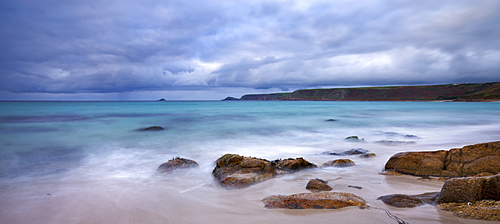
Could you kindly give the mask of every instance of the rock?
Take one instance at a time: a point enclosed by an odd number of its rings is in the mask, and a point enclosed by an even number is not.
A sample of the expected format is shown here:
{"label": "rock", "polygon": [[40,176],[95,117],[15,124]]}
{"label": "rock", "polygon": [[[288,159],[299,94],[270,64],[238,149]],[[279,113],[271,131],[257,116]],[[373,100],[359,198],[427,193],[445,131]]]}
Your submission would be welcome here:
{"label": "rock", "polygon": [[358,136],[349,136],[345,138],[346,141],[359,142],[364,141],[363,137],[362,140],[361,138],[360,140]]}
{"label": "rock", "polygon": [[240,188],[269,179],[278,174],[275,169],[269,161],[262,159],[241,156],[234,154],[225,154],[216,161],[216,166],[212,173],[223,187],[232,188]]}
{"label": "rock", "polygon": [[137,129],[137,131],[157,131],[164,130],[164,128],[159,126],[152,126],[145,128]]}
{"label": "rock", "polygon": [[389,170],[384,170],[384,171],[377,173],[381,175],[394,176],[400,176],[404,174],[395,171]]}
{"label": "rock", "polygon": [[497,175],[486,177],[453,178],[446,181],[443,186],[439,198],[437,199],[437,203],[448,203],[452,202],[457,203],[462,203],[473,202],[488,199],[499,201],[500,199],[500,174]]}
{"label": "rock", "polygon": [[350,193],[336,192],[318,192],[316,193],[302,193],[285,196],[278,195],[272,196],[267,197],[262,200],[267,208],[277,208],[300,209],[336,209],[351,206],[356,206],[360,208],[366,208],[366,202],[361,198],[355,195]]}
{"label": "rock", "polygon": [[500,221],[500,201],[486,200],[476,202],[472,203],[443,203],[438,205],[439,208],[448,211],[453,212],[457,216],[462,218],[471,219],[477,219],[495,221]]}
{"label": "rock", "polygon": [[416,195],[393,194],[379,197],[377,200],[382,200],[384,203],[395,207],[406,208],[416,207],[425,204],[431,204],[435,201],[439,194],[439,192],[429,192],[431,193],[427,193]]}
{"label": "rock", "polygon": [[369,153],[361,155],[358,157],[363,158],[371,158],[376,156],[376,154],[374,153]]}
{"label": "rock", "polygon": [[163,98],[160,99],[156,101],[167,101]]}
{"label": "rock", "polygon": [[294,158],[283,159],[279,159],[272,162],[273,166],[277,169],[280,174],[287,173],[291,173],[305,169],[317,168],[316,164],[311,163],[304,159],[299,157],[299,158],[292,159]]}
{"label": "rock", "polygon": [[464,218],[475,219],[493,220],[500,221],[500,174],[499,174],[493,176],[483,177],[453,178],[446,181],[442,188],[439,196],[436,200],[438,207],[444,210],[453,212],[457,216]]}
{"label": "rock", "polygon": [[349,185],[347,186],[349,187],[359,189],[361,190],[363,188],[361,186]]}
{"label": "rock", "polygon": [[351,149],[346,151],[340,152],[324,152],[323,154],[329,155],[342,156],[357,155],[361,155],[369,153],[367,152],[369,151],[361,148],[356,148],[358,149]]}
{"label": "rock", "polygon": [[301,158],[280,160],[276,160],[272,162],[262,159],[250,157],[246,157],[234,154],[227,154],[217,159],[215,168],[212,173],[221,186],[228,188],[241,188],[270,179],[280,174],[286,174],[295,172],[304,169],[315,168],[317,166]]}
{"label": "rock", "polygon": [[402,173],[420,176],[427,175],[432,176],[455,177],[463,177],[488,174],[492,175],[500,173],[500,142],[493,142],[466,146],[462,148],[457,148],[447,151],[443,150],[423,152],[404,152],[393,155],[385,165],[385,170],[391,170]]}
{"label": "rock", "polygon": [[157,171],[161,173],[170,172],[176,169],[183,168],[187,168],[198,167],[199,165],[198,163],[192,160],[187,159],[178,157],[177,157],[175,158],[174,158],[165,163],[161,164],[157,169]]}
{"label": "rock", "polygon": [[329,161],[323,164],[322,167],[327,167],[331,166],[336,167],[345,167],[354,166],[355,164],[352,160],[348,159],[339,159],[335,160]]}
{"label": "rock", "polygon": [[306,188],[307,189],[314,192],[317,191],[331,191],[332,189],[327,183],[329,182],[316,178],[316,179],[312,179],[307,183]]}
{"label": "rock", "polygon": [[330,122],[337,121],[336,119],[327,119],[326,121]]}

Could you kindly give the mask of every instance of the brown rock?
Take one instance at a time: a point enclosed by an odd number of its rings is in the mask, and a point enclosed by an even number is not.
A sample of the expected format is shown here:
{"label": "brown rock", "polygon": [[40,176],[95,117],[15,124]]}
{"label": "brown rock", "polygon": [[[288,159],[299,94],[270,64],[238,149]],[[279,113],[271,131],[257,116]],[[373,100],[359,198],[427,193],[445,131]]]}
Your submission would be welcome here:
{"label": "brown rock", "polygon": [[231,154],[226,154],[218,159],[216,162],[216,166],[212,173],[214,176],[220,183],[223,187],[234,188],[240,188],[248,186],[255,183],[264,181],[273,177],[277,174],[274,168],[270,162],[266,160],[262,159],[248,157],[244,157],[239,155]]}
{"label": "brown rock", "polygon": [[175,158],[174,158],[165,163],[161,164],[157,169],[157,171],[161,173],[170,172],[176,169],[183,168],[187,168],[198,167],[199,165],[198,163],[192,160],[187,159],[178,157],[177,157]]}
{"label": "brown rock", "polygon": [[452,202],[457,203],[463,203],[479,201],[485,199],[500,200],[500,174],[494,175],[496,176],[482,177],[456,178],[449,179],[445,182],[441,190],[440,196],[437,200],[437,203],[448,203]]}
{"label": "brown rock", "polygon": [[307,183],[306,188],[307,189],[314,192],[319,191],[331,191],[332,189],[327,183],[329,182],[316,178],[316,179],[312,179]]}
{"label": "brown rock", "polygon": [[336,209],[351,206],[357,206],[360,208],[366,208],[366,202],[361,198],[355,195],[350,193],[336,192],[319,192],[317,193],[302,193],[286,196],[276,195],[267,197],[262,200],[267,208],[277,208],[300,209]]}
{"label": "brown rock", "polygon": [[326,167],[330,166],[337,167],[345,167],[354,166],[355,164],[352,160],[348,159],[339,159],[335,160],[329,161],[323,164],[322,167]]}
{"label": "brown rock", "polygon": [[305,169],[317,168],[316,164],[311,163],[304,159],[299,157],[294,159],[295,158],[282,159],[276,160],[272,162],[274,167],[282,173],[291,173]]}
{"label": "brown rock", "polygon": [[385,166],[385,170],[391,170],[402,173],[420,176],[428,175],[433,176],[458,177],[473,176],[483,173],[497,174],[500,173],[500,142],[487,143],[472,145],[461,148],[452,149],[448,151],[443,150],[426,152],[406,152],[396,154],[389,159]]}
{"label": "brown rock", "polygon": [[438,207],[446,211],[453,212],[457,216],[462,218],[471,219],[477,219],[495,221],[500,221],[500,201],[484,200],[478,202],[470,203],[443,203],[438,205]]}
{"label": "brown rock", "polygon": [[433,203],[438,196],[440,192],[431,192],[427,193],[416,195],[393,194],[379,197],[377,200],[382,200],[384,203],[392,206],[405,208],[416,207],[425,204],[433,204]]}

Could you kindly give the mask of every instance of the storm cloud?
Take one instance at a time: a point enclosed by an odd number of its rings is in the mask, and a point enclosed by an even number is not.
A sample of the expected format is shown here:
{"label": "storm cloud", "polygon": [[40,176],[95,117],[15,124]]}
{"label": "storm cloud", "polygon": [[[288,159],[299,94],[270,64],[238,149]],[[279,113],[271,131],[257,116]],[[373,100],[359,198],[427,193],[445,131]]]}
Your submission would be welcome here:
{"label": "storm cloud", "polygon": [[2,0],[0,4],[0,99],[14,99],[20,95],[30,98],[49,98],[55,94],[64,94],[68,97],[81,95],[112,98],[123,92],[133,99],[144,98],[170,92],[197,92],[192,97],[218,98],[230,94],[243,94],[251,90],[273,91],[336,86],[403,85],[500,81],[500,0],[468,1],[464,0],[442,1],[394,1],[384,0],[362,1],[341,0],[335,1],[202,1],[189,0],[169,1],[90,0],[86,1],[45,0]]}

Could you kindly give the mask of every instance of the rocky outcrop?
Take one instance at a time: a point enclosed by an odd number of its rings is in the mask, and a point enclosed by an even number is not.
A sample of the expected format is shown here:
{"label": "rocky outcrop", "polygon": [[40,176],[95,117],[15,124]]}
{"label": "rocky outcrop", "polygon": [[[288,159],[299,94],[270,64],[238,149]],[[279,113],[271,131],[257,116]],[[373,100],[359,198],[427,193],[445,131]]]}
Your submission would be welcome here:
{"label": "rocky outcrop", "polygon": [[355,165],[354,161],[353,161],[349,159],[339,159],[335,160],[329,161],[323,164],[322,167],[346,167],[353,166]]}
{"label": "rocky outcrop", "polygon": [[312,179],[307,183],[306,188],[307,189],[314,192],[323,191],[331,191],[332,189],[328,184],[328,182],[317,178],[316,179]]}
{"label": "rocky outcrop", "polygon": [[500,201],[483,200],[478,202],[470,203],[442,203],[437,206],[443,210],[453,212],[453,214],[459,217],[469,219],[477,219],[493,221],[500,221]]}
{"label": "rocky outcrop", "polygon": [[436,201],[441,209],[453,212],[456,216],[464,218],[475,219],[493,220],[500,221],[500,174],[487,177],[459,178],[453,178],[446,181],[442,188],[439,196]]}
{"label": "rocky outcrop", "polygon": [[350,193],[336,192],[318,192],[316,193],[302,193],[285,196],[279,195],[271,196],[267,197],[262,200],[266,208],[277,208],[300,209],[336,209],[351,206],[356,206],[360,208],[366,208],[366,202],[360,197]]}
{"label": "rocky outcrop", "polygon": [[473,202],[482,200],[487,199],[499,201],[500,199],[500,174],[486,177],[453,178],[446,181],[441,190],[440,196],[437,200],[437,203],[450,203],[448,202],[462,203]]}
{"label": "rocky outcrop", "polygon": [[393,155],[385,165],[385,170],[391,170],[402,173],[420,176],[426,176],[463,177],[479,175],[492,175],[500,173],[500,142],[492,142],[466,146],[462,148],[457,148],[447,151],[443,150],[424,152],[404,152]]}
{"label": "rocky outcrop", "polygon": [[181,169],[197,167],[200,165],[198,163],[192,160],[187,159],[178,157],[177,157],[175,158],[174,158],[165,163],[161,164],[157,169],[158,172],[163,173],[170,172],[177,169]]}
{"label": "rocky outcrop", "polygon": [[164,128],[159,126],[151,126],[149,127],[137,129],[137,131],[159,131],[164,130]]}
{"label": "rocky outcrop", "polygon": [[416,195],[394,194],[382,196],[378,198],[377,199],[377,200],[381,200],[386,204],[396,207],[404,208],[408,208],[415,207],[426,204],[433,204],[436,199],[439,195],[439,192],[430,192],[428,193],[427,193]]}
{"label": "rocky outcrop", "polygon": [[228,188],[240,188],[244,187],[273,178],[277,175],[291,173],[304,169],[313,168],[317,166],[301,158],[280,160],[276,160],[272,162],[262,159],[250,157],[246,157],[234,154],[227,154],[217,159],[215,168],[212,173],[221,186]]}

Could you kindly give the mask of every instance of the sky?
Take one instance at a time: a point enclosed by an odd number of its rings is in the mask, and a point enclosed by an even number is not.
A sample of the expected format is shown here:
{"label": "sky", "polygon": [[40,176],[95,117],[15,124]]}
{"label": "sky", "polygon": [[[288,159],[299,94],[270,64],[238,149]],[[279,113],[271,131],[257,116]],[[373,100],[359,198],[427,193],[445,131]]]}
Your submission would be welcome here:
{"label": "sky", "polygon": [[500,81],[500,0],[365,0],[306,0],[213,0],[209,1],[189,0],[1,0],[0,5],[0,100],[155,100],[161,98],[169,100],[219,100],[227,96],[240,97],[245,94],[293,91],[297,89],[397,85],[421,85],[488,82]]}

